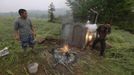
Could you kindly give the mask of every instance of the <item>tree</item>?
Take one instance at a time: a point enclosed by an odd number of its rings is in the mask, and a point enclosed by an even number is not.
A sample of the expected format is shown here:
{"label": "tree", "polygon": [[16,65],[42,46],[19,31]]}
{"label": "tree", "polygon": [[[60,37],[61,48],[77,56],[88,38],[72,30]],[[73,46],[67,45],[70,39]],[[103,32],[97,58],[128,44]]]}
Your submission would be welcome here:
{"label": "tree", "polygon": [[91,8],[92,8],[98,12],[99,14],[99,22],[106,21],[112,21],[110,22],[115,21],[117,21],[127,17],[130,12],[131,12],[132,8],[132,4],[133,4],[132,0],[67,0],[68,7],[69,5],[71,9],[72,9],[74,17],[74,19],[81,20],[87,20],[87,16],[90,14],[89,11]]}
{"label": "tree", "polygon": [[68,7],[69,5],[70,7],[71,8],[73,12],[73,16],[76,21],[79,20],[87,19],[88,11],[88,6],[89,6],[86,0],[67,0]]}
{"label": "tree", "polygon": [[49,19],[50,22],[54,22],[54,15],[55,7],[53,3],[53,1],[49,6],[48,12],[50,17],[50,21]]}

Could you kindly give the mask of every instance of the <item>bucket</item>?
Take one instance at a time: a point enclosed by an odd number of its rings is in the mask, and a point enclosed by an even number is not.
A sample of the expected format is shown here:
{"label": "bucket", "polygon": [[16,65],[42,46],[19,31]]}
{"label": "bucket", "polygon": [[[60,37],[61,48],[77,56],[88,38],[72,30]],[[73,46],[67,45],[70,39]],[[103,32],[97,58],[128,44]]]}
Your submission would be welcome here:
{"label": "bucket", "polygon": [[28,69],[29,73],[33,74],[37,72],[38,70],[38,63],[33,63],[28,65]]}

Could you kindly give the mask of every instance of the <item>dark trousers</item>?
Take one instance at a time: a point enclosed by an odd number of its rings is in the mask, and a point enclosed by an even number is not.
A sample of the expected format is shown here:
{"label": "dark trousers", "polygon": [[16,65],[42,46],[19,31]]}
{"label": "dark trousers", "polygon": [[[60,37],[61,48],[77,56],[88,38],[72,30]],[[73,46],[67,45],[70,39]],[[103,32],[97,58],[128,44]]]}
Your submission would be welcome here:
{"label": "dark trousers", "polygon": [[26,49],[28,46],[32,48],[33,48],[35,44],[34,37],[31,35],[27,36],[25,36],[21,37],[21,45],[24,50],[26,50]]}
{"label": "dark trousers", "polygon": [[106,46],[106,40],[104,39],[96,38],[93,43],[92,48],[94,49],[97,43],[100,43],[101,48],[100,51],[100,56],[103,56],[104,54],[104,53]]}

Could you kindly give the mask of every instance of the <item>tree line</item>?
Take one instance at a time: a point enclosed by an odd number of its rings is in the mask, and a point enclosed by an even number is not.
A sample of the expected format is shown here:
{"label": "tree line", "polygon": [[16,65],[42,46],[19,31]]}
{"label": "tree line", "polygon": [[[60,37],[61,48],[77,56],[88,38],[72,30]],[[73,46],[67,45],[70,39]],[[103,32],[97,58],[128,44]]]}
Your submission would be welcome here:
{"label": "tree line", "polygon": [[89,16],[89,11],[91,8],[95,10],[99,13],[100,17],[99,15],[99,21],[111,20],[114,21],[120,20],[120,19],[128,17],[131,13],[133,9],[133,7],[132,9],[134,1],[132,0],[67,0],[67,3],[71,8],[73,12],[74,18],[77,18],[83,20],[87,19],[88,14]]}

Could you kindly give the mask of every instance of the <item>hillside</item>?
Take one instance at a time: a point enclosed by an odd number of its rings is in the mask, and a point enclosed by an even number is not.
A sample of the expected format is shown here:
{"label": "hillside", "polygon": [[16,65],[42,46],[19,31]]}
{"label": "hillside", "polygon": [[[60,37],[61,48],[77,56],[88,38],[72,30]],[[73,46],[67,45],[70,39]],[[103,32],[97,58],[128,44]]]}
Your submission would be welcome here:
{"label": "hillside", "polygon": [[[28,10],[28,13],[30,17],[39,18],[48,18],[48,11],[46,10]],[[56,18],[57,16],[61,16],[65,15],[68,10],[66,9],[61,8],[57,8],[55,12],[54,11]],[[0,13],[0,16],[5,16],[9,17],[10,16],[14,17],[18,16],[18,13],[16,12],[8,12],[4,13]],[[18,11],[17,9],[16,11]]]}
{"label": "hillside", "polygon": [[[37,44],[36,49],[34,49],[38,52],[36,54],[32,53],[29,49],[29,54],[28,56],[24,58],[23,55],[22,50],[18,42],[14,40],[13,33],[13,24],[14,18],[10,17],[1,17],[0,20],[0,49],[2,49],[7,46],[8,47],[9,47],[10,54],[4,57],[0,57],[0,75],[30,75],[27,70],[26,68],[29,63],[33,62],[37,62],[40,64],[39,68],[39,72],[35,75],[68,75],[66,74],[70,75],[72,74],[67,74],[70,72],[63,71],[62,68],[58,68],[56,69],[52,67],[51,60],[51,54],[48,53],[48,49],[49,50],[58,46],[58,42],[58,37],[59,39],[60,35],[61,24],[57,23],[50,23],[45,20],[39,19],[34,19],[32,20],[34,25],[36,29],[37,37],[35,38],[39,39],[42,38],[46,38],[50,39],[43,44]],[[73,73],[72,75],[134,75],[134,35],[130,33],[123,30],[121,30],[116,27],[112,27],[112,32],[108,37],[108,42],[113,46],[111,49],[107,49],[106,52],[106,56],[103,58],[99,57],[98,55],[98,51],[92,51],[88,49],[83,51],[81,51],[78,49],[75,50],[78,52],[79,58],[77,62],[71,66]],[[50,37],[56,39],[57,39],[57,40],[52,40],[51,41]]]}

